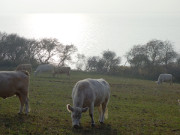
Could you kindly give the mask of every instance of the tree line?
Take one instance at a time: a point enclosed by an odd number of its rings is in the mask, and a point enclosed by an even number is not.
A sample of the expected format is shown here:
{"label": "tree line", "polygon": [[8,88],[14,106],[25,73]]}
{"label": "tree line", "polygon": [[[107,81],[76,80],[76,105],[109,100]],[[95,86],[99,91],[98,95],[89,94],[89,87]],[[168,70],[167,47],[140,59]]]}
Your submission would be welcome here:
{"label": "tree line", "polygon": [[[98,56],[93,56],[87,57],[83,54],[79,54],[77,47],[72,44],[70,45],[64,45],[54,38],[44,38],[39,40],[33,39],[28,39],[15,34],[0,33],[0,67],[14,67],[19,64],[26,63],[31,63],[35,68],[39,64],[46,64],[50,63],[54,61],[54,57],[56,57],[59,66],[66,66],[70,62],[75,65],[77,70],[83,70],[89,72],[95,72],[103,74],[110,74],[123,76],[143,78],[150,79],[156,79],[160,73],[169,73],[173,74],[177,81],[180,81],[180,58],[178,53],[174,50],[172,42],[168,41],[157,40],[155,39],[150,41],[143,45],[135,45],[128,51],[124,57],[126,58],[128,65],[121,65],[121,57],[114,52],[110,50],[105,50]],[[76,56],[73,55],[77,52]]]}
{"label": "tree line", "polygon": [[72,60],[71,55],[77,51],[77,48],[73,45],[64,45],[60,43],[57,39],[53,38],[44,38],[39,40],[31,39],[27,39],[23,37],[21,37],[16,34],[12,34],[0,33],[0,66],[17,66],[18,64],[25,63],[30,63],[34,66],[38,65],[39,64],[49,64],[47,63],[53,62],[53,57],[56,56],[58,60],[58,66],[62,66],[66,65],[67,62]]}
{"label": "tree line", "polygon": [[135,45],[130,51],[126,53],[125,57],[126,57],[128,63],[130,64],[131,70],[133,70],[133,74],[138,76],[145,77],[149,79],[153,79],[157,78],[160,73],[169,73],[173,74],[177,81],[178,79],[179,81],[180,73],[180,58],[178,52],[177,52],[174,50],[172,42],[168,41],[154,40],[152,40],[143,45]]}
{"label": "tree line", "polygon": [[86,67],[86,71],[90,71],[107,74],[111,74],[121,76],[133,77],[147,79],[156,80],[161,73],[169,73],[173,75],[175,81],[180,81],[180,55],[174,50],[172,42],[159,40],[154,39],[150,41],[143,45],[135,45],[128,51],[124,57],[126,58],[127,62],[130,65],[120,65],[121,61],[121,57],[117,56],[115,52],[108,50],[102,52],[102,56],[95,56],[89,57],[87,58]]}

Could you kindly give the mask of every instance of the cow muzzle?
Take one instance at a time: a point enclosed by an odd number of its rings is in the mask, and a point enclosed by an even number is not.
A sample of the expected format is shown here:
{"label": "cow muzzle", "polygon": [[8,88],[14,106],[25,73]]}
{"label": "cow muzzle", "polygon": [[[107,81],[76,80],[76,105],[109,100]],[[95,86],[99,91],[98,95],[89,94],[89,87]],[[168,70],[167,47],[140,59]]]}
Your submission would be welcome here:
{"label": "cow muzzle", "polygon": [[78,125],[73,125],[73,128],[77,129],[81,127]]}

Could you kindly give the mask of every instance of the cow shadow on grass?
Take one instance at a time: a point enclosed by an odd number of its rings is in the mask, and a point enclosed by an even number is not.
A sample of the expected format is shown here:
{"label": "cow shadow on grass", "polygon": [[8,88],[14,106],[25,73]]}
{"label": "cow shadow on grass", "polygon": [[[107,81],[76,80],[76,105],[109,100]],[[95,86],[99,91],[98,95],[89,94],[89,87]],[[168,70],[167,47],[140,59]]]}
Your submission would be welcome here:
{"label": "cow shadow on grass", "polygon": [[25,123],[32,121],[34,121],[36,119],[35,116],[23,114],[10,115],[8,114],[0,114],[0,125],[6,128],[10,128],[12,129],[18,127],[19,127]]}
{"label": "cow shadow on grass", "polygon": [[96,124],[95,127],[90,127],[89,125],[82,127],[78,129],[74,129],[73,127],[72,132],[76,134],[80,134],[85,135],[83,134],[92,135],[116,135],[118,134],[117,129],[112,129],[111,125],[109,124]]}

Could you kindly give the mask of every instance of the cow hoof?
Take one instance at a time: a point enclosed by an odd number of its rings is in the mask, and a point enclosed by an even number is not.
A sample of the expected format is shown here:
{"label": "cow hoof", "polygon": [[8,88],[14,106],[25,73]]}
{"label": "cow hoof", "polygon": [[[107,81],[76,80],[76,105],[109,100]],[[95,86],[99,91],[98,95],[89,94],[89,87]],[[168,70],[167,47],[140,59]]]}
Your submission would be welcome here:
{"label": "cow hoof", "polygon": [[95,127],[95,124],[93,123],[92,122],[91,127]]}
{"label": "cow hoof", "polygon": [[101,125],[105,124],[103,123],[105,122],[100,122]]}

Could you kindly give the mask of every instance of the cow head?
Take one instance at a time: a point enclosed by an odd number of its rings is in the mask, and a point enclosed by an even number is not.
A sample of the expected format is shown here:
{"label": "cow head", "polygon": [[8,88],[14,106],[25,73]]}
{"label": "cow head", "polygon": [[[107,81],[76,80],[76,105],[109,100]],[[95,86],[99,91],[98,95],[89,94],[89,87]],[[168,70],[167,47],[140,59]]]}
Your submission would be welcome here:
{"label": "cow head", "polygon": [[83,108],[77,107],[73,107],[69,104],[67,104],[67,109],[70,113],[71,111],[72,125],[74,128],[78,128],[79,126],[80,121],[82,113],[82,112],[86,112],[88,109],[88,107]]}
{"label": "cow head", "polygon": [[162,83],[160,81],[156,81],[156,82],[158,85]]}

